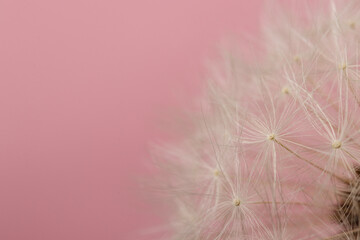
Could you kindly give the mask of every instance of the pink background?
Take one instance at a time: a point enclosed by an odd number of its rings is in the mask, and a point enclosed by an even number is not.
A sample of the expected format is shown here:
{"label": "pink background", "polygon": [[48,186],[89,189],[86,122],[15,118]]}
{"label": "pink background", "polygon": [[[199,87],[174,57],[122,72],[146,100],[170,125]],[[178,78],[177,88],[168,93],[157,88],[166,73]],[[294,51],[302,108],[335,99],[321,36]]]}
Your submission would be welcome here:
{"label": "pink background", "polygon": [[158,223],[158,218],[147,204],[147,199],[136,191],[136,178],[145,173],[144,165],[148,162],[147,143],[161,137],[161,131],[157,124],[169,109],[179,105],[182,99],[196,96],[203,76],[205,58],[210,55],[221,38],[232,33],[255,32],[262,0],[141,0],[0,0],[0,219],[0,240],[45,240],[84,239],[88,240],[127,239],[153,239],[138,235],[139,231]]}

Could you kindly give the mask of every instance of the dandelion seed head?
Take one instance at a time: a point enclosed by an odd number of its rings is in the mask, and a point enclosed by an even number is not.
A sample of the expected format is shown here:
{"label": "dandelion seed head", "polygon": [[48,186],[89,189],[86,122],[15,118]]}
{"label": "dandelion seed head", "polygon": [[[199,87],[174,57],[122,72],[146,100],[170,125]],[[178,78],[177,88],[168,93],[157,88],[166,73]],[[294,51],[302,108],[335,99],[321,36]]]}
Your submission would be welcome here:
{"label": "dandelion seed head", "polygon": [[240,199],[236,198],[233,200],[233,205],[237,207],[240,206],[241,202]]}
{"label": "dandelion seed head", "polygon": [[221,173],[221,171],[217,169],[216,168],[213,172],[213,173],[215,177],[219,177]]}
{"label": "dandelion seed head", "polygon": [[345,63],[341,63],[339,66],[340,71],[341,70],[345,70],[347,68],[347,64]]}
{"label": "dandelion seed head", "polygon": [[282,93],[288,95],[290,92],[289,88],[285,86],[281,89],[281,91]]}
{"label": "dandelion seed head", "polygon": [[334,140],[336,141],[333,141],[332,146],[332,148],[337,149],[341,148],[342,144],[342,142],[338,140]]}
{"label": "dandelion seed head", "polygon": [[351,20],[347,22],[349,23],[348,24],[351,29],[355,30],[356,28],[356,22]]}
{"label": "dandelion seed head", "polygon": [[271,133],[267,135],[267,139],[272,141],[275,140],[275,134],[273,133]]}
{"label": "dandelion seed head", "polygon": [[294,61],[299,64],[301,61],[301,59],[299,55],[295,55],[293,58]]}

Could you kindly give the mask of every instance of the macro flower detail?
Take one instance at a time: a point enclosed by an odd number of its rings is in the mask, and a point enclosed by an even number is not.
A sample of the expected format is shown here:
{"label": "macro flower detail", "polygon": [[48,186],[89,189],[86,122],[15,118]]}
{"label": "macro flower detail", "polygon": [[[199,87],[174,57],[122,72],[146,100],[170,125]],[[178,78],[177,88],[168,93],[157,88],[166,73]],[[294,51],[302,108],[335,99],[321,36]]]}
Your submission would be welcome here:
{"label": "macro flower detail", "polygon": [[176,144],[160,148],[156,154],[160,168],[159,177],[159,187],[171,203],[169,234],[169,239],[180,240],[224,240],[259,239],[263,240],[318,239],[339,239],[360,240],[360,75],[359,54],[360,34],[357,27],[360,22],[360,2],[355,1],[328,1],[313,13],[296,19],[292,16],[287,18],[282,14],[273,19],[269,18],[263,27],[262,39],[257,47],[259,58],[248,60],[246,54],[239,54],[231,50],[223,54],[222,61],[212,68],[205,94],[201,99],[201,114],[194,113],[193,131]]}

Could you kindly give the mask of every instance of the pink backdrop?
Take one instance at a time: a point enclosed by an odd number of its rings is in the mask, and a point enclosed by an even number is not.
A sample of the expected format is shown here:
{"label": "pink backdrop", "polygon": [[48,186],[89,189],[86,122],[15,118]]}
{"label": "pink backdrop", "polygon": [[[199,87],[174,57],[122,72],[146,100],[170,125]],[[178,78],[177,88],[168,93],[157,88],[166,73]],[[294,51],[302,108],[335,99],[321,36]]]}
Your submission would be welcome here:
{"label": "pink backdrop", "polygon": [[144,165],[147,161],[147,143],[161,136],[156,123],[169,108],[180,104],[181,92],[193,96],[198,92],[204,68],[204,61],[222,36],[256,29],[261,0],[188,0],[184,1],[156,0],[0,0],[0,194],[0,239],[9,240],[75,240],[140,239],[136,232],[157,223],[157,216],[150,209],[145,198],[135,193],[136,177],[145,171]]}

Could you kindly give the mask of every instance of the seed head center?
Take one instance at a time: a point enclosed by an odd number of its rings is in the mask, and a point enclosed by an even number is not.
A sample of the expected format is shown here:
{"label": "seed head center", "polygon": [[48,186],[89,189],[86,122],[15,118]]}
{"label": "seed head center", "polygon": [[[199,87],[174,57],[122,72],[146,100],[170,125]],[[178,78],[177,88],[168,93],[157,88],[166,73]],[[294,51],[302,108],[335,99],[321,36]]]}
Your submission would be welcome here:
{"label": "seed head center", "polygon": [[356,22],[354,21],[349,21],[349,23],[348,23],[351,29],[355,29],[356,27]]}
{"label": "seed head center", "polygon": [[286,87],[283,87],[281,91],[282,93],[287,95],[288,93],[289,95],[289,91],[290,92],[288,87],[284,86]]}
{"label": "seed head center", "polygon": [[275,135],[276,134],[272,133],[268,135],[267,134],[267,139],[272,141],[273,140],[275,139]]}
{"label": "seed head center", "polygon": [[236,207],[240,205],[241,203],[241,201],[237,198],[233,200],[234,207],[235,205]]}
{"label": "seed head center", "polygon": [[215,177],[217,177],[222,173],[217,169],[215,169],[213,173]]}
{"label": "seed head center", "polygon": [[341,148],[342,144],[341,141],[336,140],[332,143],[332,147],[335,149],[337,149]]}
{"label": "seed head center", "polygon": [[300,59],[301,60],[299,55],[295,55],[293,58],[293,59],[296,63],[300,63]]}
{"label": "seed head center", "polygon": [[347,64],[345,63],[343,63],[339,65],[339,69],[341,70],[345,70],[347,68]]}

